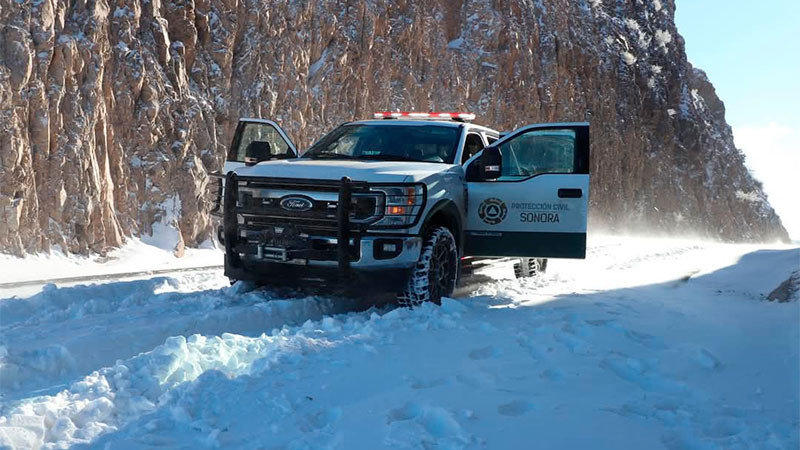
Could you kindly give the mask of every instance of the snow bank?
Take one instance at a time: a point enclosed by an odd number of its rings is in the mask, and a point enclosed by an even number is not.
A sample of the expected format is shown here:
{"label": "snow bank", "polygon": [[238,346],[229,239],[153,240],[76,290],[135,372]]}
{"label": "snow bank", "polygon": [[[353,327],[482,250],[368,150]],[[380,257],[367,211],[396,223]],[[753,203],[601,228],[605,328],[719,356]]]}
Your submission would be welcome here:
{"label": "snow bank", "polygon": [[290,289],[249,291],[241,283],[227,288],[228,281],[218,270],[131,281],[60,288],[50,285],[40,293],[26,299],[13,298],[0,301],[0,315],[3,319],[0,336],[0,344],[5,350],[0,357],[0,377],[3,381],[3,395],[7,398],[21,398],[43,390],[49,392],[65,386],[92,370],[152,349],[170,336],[200,333],[217,335],[226,332],[257,336],[266,330],[359,308],[361,304],[348,299],[308,296]]}
{"label": "snow bank", "polygon": [[[45,442],[55,447],[91,442],[100,435],[116,430],[133,419],[155,412],[156,418],[149,417],[147,428],[163,427],[165,421],[171,427],[192,424],[194,416],[205,413],[210,405],[191,396],[192,386],[187,384],[202,375],[209,379],[232,380],[244,375],[254,376],[269,371],[278,372],[313,354],[340,346],[368,348],[365,342],[385,343],[385,339],[375,339],[375,331],[392,330],[398,327],[420,330],[455,326],[454,322],[447,320],[433,320],[421,325],[416,319],[420,312],[396,310],[384,316],[356,314],[338,319],[327,317],[317,323],[308,321],[297,329],[286,327],[274,333],[253,338],[227,333],[209,337],[196,334],[189,337],[177,336],[168,338],[165,343],[151,351],[95,372],[54,396],[41,397],[22,403],[0,420],[0,442],[9,445],[25,441],[27,446],[37,448]],[[433,410],[422,423],[436,435],[450,436],[446,415]],[[337,413],[326,410],[314,416],[307,426],[320,429],[336,419]],[[443,312],[427,304],[424,308],[426,316],[442,318]]]}
{"label": "snow bank", "polygon": [[[222,260],[222,252],[209,242],[201,248],[187,248],[183,257],[178,258],[173,255],[174,244],[170,239],[167,232],[161,233],[157,232],[143,240],[133,238],[122,247],[114,250],[103,256],[98,255],[86,256],[69,255],[56,251],[49,254],[36,254],[21,258],[6,254],[0,254],[0,283],[96,275],[102,275],[153,270],[190,268],[201,266],[219,266]],[[0,294],[15,295],[12,293],[0,291]]]}
{"label": "snow bank", "polygon": [[[3,327],[2,360],[15,355],[26,334],[43,335],[80,316],[92,324],[76,333],[92,337],[81,342],[90,349],[125,355],[102,344],[118,317],[162,328],[159,343],[106,364],[47,396],[12,388],[0,415],[0,443],[16,448],[58,448],[86,442],[96,448],[127,447],[346,449],[404,448],[451,449],[538,447],[614,449],[668,448],[796,448],[798,443],[799,304],[764,302],[764,296],[800,264],[800,249],[784,247],[764,248],[661,239],[594,239],[586,261],[551,261],[548,274],[538,279],[513,280],[509,268],[492,268],[496,279],[486,281],[466,298],[410,309],[372,309],[362,312],[346,299],[307,298],[293,301],[275,291],[242,292],[241,287],[191,291],[192,280],[140,282],[126,291],[125,283],[76,289],[58,306],[52,291],[31,299],[43,305],[39,316],[35,310],[16,312],[14,324]],[[107,295],[107,311],[82,301],[94,289]],[[214,330],[187,333],[182,326],[213,317]],[[127,347],[147,333],[116,334],[115,346]],[[143,293],[137,301],[116,300],[136,291]],[[69,350],[77,366],[87,355]],[[160,282],[166,292],[155,293]]]}

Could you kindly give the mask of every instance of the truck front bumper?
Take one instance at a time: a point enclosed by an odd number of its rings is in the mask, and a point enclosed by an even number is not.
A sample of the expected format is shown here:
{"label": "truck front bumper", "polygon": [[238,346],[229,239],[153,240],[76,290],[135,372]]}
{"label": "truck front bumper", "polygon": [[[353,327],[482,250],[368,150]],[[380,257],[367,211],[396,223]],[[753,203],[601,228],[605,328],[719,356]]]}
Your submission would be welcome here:
{"label": "truck front bumper", "polygon": [[370,236],[360,238],[359,258],[351,262],[347,273],[340,270],[338,261],[291,258],[292,253],[288,252],[285,260],[276,259],[275,255],[283,256],[278,249],[265,249],[259,257],[258,252],[239,254],[238,260],[233,264],[226,256],[225,265],[225,275],[232,279],[259,282],[271,284],[307,284],[307,282],[330,283],[338,285],[352,284],[360,288],[371,287],[394,290],[402,286],[407,279],[409,271],[418,261],[423,241],[417,236],[399,237],[395,236],[389,237]]}
{"label": "truck front bumper", "polygon": [[[350,269],[363,271],[393,269],[407,269],[414,265],[419,259],[422,246],[422,239],[418,236],[408,236],[389,235],[385,236],[363,236],[356,239],[350,239],[349,248],[357,247],[357,250],[349,252],[351,256],[349,263]],[[233,251],[238,254],[242,262],[253,264],[267,263],[309,267],[332,268],[339,268],[339,262],[334,251],[314,250],[321,247],[338,248],[337,238],[333,238],[317,236],[310,236],[303,241],[307,242],[302,249],[275,247],[265,244],[242,244],[231,247]]]}

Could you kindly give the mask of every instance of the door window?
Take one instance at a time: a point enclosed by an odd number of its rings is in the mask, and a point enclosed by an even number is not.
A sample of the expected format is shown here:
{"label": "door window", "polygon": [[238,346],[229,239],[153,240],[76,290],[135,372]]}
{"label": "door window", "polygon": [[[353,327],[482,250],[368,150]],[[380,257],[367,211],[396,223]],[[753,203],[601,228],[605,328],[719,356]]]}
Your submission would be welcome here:
{"label": "door window", "polygon": [[268,123],[250,122],[242,122],[238,125],[243,129],[237,131],[238,142],[236,142],[236,137],[228,155],[228,161],[243,162],[247,154],[268,154],[273,156],[277,159],[281,159],[290,158],[295,156],[287,143],[274,126]]}
{"label": "door window", "polygon": [[506,142],[499,145],[502,155],[502,168],[500,180],[512,180],[525,178],[544,173],[558,173],[567,174],[575,172],[576,150],[575,151],[576,133],[571,129],[548,129],[544,130],[532,130],[521,134]]}
{"label": "door window", "polygon": [[465,142],[461,162],[462,164],[466,163],[469,159],[479,151],[484,148],[483,140],[481,138],[479,134],[471,133],[467,135]]}

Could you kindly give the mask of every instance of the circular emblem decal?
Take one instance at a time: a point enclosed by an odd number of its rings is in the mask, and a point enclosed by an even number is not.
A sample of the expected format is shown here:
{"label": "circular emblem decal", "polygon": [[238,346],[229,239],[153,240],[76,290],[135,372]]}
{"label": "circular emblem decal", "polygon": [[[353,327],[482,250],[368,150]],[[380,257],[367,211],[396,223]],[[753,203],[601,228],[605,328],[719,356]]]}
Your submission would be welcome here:
{"label": "circular emblem decal", "polygon": [[503,201],[497,198],[488,198],[480,204],[478,212],[480,218],[487,224],[494,225],[501,223],[505,218],[507,214],[507,206]]}
{"label": "circular emblem decal", "polygon": [[280,206],[285,210],[295,212],[303,212],[312,209],[313,205],[312,201],[304,197],[296,196],[292,196],[288,197],[284,197],[280,202]]}

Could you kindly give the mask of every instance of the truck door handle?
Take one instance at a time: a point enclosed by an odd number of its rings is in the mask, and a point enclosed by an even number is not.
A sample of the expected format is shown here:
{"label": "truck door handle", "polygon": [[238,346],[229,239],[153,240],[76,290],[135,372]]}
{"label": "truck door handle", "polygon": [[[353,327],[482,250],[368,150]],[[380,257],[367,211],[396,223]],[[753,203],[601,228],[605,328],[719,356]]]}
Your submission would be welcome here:
{"label": "truck door handle", "polygon": [[558,190],[558,198],[582,198],[582,189],[576,188],[562,188]]}

